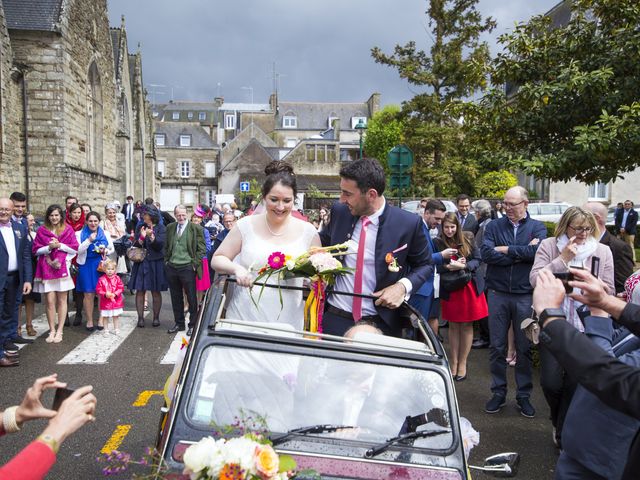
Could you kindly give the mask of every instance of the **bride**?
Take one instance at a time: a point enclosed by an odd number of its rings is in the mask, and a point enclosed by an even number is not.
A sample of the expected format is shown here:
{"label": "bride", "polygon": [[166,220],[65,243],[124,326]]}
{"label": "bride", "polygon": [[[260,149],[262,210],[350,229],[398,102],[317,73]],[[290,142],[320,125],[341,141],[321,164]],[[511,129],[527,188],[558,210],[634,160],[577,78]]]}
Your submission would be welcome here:
{"label": "bride", "polygon": [[[214,270],[222,274],[235,275],[239,288],[235,289],[227,307],[226,317],[245,321],[268,322],[283,322],[291,324],[296,330],[301,330],[303,325],[303,300],[301,291],[265,287],[259,302],[258,299],[260,286],[254,287],[252,300],[249,289],[259,269],[267,264],[268,258],[274,251],[295,257],[304,253],[312,246],[322,246],[319,237],[312,224],[296,218],[291,215],[297,193],[296,178],[290,165],[281,161],[273,161],[265,169],[266,179],[262,188],[262,195],[264,203],[264,212],[245,217],[238,221],[236,227],[231,230],[212,258],[211,265]],[[302,279],[283,280],[280,284],[302,286]],[[274,275],[267,283],[277,283]]]}

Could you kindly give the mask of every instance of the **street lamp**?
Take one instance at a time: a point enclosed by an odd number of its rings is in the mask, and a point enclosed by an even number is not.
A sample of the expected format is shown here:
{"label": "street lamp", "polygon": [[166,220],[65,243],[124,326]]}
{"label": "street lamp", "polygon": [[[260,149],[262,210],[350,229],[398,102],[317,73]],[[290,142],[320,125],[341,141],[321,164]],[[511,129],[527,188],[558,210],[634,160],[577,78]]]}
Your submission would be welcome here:
{"label": "street lamp", "polygon": [[359,135],[359,159],[363,159],[363,134],[367,127],[365,123],[362,118],[361,118],[355,126],[355,129],[358,131]]}

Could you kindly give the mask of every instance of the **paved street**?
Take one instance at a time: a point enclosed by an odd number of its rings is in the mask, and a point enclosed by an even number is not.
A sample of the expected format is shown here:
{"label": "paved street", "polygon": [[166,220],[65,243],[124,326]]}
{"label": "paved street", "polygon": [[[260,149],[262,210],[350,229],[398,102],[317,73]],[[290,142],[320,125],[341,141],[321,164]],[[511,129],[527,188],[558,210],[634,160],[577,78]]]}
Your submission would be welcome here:
{"label": "paved street", "polygon": [[[161,390],[172,369],[172,360],[181,336],[167,335],[166,328],[172,323],[169,296],[165,293],[160,328],[134,329],[133,297],[127,294],[127,317],[123,323],[122,342],[117,342],[114,336],[101,333],[88,334],[83,327],[65,328],[64,341],[58,345],[45,343],[46,322],[40,312],[36,328],[41,335],[34,344],[27,346],[20,351],[21,367],[0,370],[3,385],[1,402],[3,406],[19,403],[25,391],[36,377],[56,371],[72,388],[91,383],[98,399],[97,422],[85,427],[65,442],[61,448],[58,462],[47,479],[101,479],[100,465],[95,460],[101,449],[111,445],[137,456],[155,442],[162,399],[156,392]],[[522,454],[520,479],[551,479],[557,454],[551,442],[551,430],[544,401],[536,379],[533,402],[539,412],[534,420],[520,416],[511,391],[509,401],[501,413],[494,415],[483,414],[482,408],[489,396],[488,350],[474,350],[471,355],[467,380],[456,384],[461,412],[480,433],[480,445],[472,451],[471,464],[481,464],[484,457],[500,452],[516,451]],[[21,433],[2,439],[0,463],[4,463],[38,434],[44,427],[43,421],[26,424]],[[51,392],[44,400],[49,405],[53,396]],[[476,473],[473,478],[490,478]],[[109,478],[131,478],[127,475]],[[446,341],[447,330],[442,331]]]}

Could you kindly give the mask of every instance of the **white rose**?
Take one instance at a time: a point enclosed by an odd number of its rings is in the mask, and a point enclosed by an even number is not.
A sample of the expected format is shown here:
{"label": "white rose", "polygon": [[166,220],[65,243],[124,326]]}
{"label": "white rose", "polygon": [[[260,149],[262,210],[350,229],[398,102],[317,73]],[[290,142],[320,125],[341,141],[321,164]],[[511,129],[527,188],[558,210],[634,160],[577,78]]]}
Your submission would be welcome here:
{"label": "white rose", "polygon": [[204,469],[208,466],[210,458],[213,452],[219,450],[215,440],[210,436],[202,439],[198,442],[188,447],[184,454],[185,474],[196,473],[196,474]]}
{"label": "white rose", "polygon": [[240,437],[238,438],[233,438],[227,441],[224,446],[224,463],[229,463],[238,464],[246,473],[257,474],[254,460],[257,443],[254,441],[244,437]]}
{"label": "white rose", "polygon": [[217,478],[225,464],[224,451],[226,440],[224,439],[220,439],[216,441],[216,447],[210,454],[208,460],[208,473],[212,478]]}

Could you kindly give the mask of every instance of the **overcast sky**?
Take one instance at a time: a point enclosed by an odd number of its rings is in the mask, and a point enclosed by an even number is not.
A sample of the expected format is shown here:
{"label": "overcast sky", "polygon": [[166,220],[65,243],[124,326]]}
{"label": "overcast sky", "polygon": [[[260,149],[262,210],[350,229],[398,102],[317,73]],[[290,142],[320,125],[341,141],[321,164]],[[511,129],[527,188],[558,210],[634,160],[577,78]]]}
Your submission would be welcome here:
{"label": "overcast sky", "polygon": [[[217,94],[232,102],[251,102],[252,89],[254,103],[267,103],[273,88],[273,65],[279,77],[280,99],[288,101],[363,102],[374,92],[382,93],[382,104],[399,103],[420,91],[399,78],[396,69],[374,63],[370,53],[371,48],[378,45],[385,53],[391,53],[395,45],[414,40],[421,49],[428,50],[431,42],[427,32],[426,0],[203,0],[107,0],[111,26],[120,26],[120,17],[124,13],[130,51],[135,52],[139,41],[141,45],[144,81],[149,92],[149,99],[159,103],[170,100],[172,88],[174,100],[211,101]],[[559,0],[480,0],[478,8],[483,15],[494,17],[499,26],[487,39],[497,52],[496,39],[499,34],[512,28],[515,22],[524,21],[536,14],[544,13],[557,4]]]}

